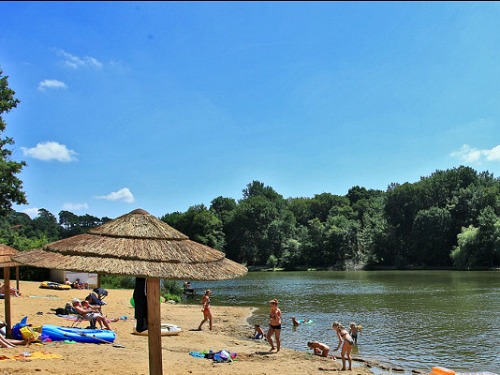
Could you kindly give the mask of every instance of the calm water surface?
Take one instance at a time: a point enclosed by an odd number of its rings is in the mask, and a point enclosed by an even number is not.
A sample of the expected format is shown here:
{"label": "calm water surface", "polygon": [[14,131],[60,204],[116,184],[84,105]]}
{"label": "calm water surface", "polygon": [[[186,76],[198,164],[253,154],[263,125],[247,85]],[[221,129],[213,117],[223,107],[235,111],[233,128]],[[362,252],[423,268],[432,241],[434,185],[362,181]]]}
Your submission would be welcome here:
{"label": "calm water surface", "polygon": [[[353,352],[362,358],[377,360],[389,366],[402,367],[408,372],[414,369],[428,371],[435,366],[442,366],[460,372],[491,372],[500,374],[500,272],[416,271],[360,271],[348,272],[253,272],[240,279],[215,282],[195,282],[193,286],[198,290],[211,289],[214,315],[217,305],[240,305],[257,307],[257,311],[250,320],[251,325],[258,323],[268,327],[268,300],[278,298],[283,315],[282,346],[304,351],[308,340],[322,341],[335,348],[338,342],[330,325],[337,320],[346,326],[353,321],[364,327]],[[304,324],[294,329],[291,323],[291,316],[313,320],[313,324]],[[194,303],[201,297],[199,292]]]}

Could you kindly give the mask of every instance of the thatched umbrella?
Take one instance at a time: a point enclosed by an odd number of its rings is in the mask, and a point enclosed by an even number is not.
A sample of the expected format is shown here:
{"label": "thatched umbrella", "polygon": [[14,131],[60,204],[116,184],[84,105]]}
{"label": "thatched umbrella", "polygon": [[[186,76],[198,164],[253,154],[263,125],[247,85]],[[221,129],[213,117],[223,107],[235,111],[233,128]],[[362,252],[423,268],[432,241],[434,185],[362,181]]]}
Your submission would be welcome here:
{"label": "thatched umbrella", "polygon": [[160,279],[182,280],[186,279],[201,280],[221,280],[244,276],[247,271],[245,267],[226,258],[224,253],[193,241],[186,236],[144,210],[138,209],[90,230],[86,233],[58,241],[45,245],[42,249],[22,252],[13,259],[21,263],[39,267],[52,268],[120,275],[126,275],[147,278],[148,337],[150,374],[158,375],[162,373],[160,302]]}
{"label": "thatched umbrella", "polygon": [[11,337],[11,320],[10,297],[11,299],[10,290],[10,267],[16,267],[16,282],[17,290],[19,290],[19,263],[12,260],[13,256],[19,253],[18,251],[6,245],[0,244],[0,267],[4,268],[3,272],[4,278],[5,312],[5,317],[6,329],[7,337]]}

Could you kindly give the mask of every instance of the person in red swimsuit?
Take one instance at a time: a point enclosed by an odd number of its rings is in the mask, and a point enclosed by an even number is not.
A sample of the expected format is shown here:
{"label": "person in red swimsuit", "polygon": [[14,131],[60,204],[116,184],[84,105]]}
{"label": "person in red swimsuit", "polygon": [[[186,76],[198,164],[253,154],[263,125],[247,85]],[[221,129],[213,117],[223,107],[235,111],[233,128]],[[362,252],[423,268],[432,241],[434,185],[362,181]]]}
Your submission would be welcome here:
{"label": "person in red swimsuit", "polygon": [[210,298],[211,292],[210,290],[206,290],[202,298],[201,302],[202,306],[202,310],[204,318],[200,324],[197,330],[201,330],[204,323],[208,321],[209,323],[209,329],[212,330],[212,316],[210,306]]}

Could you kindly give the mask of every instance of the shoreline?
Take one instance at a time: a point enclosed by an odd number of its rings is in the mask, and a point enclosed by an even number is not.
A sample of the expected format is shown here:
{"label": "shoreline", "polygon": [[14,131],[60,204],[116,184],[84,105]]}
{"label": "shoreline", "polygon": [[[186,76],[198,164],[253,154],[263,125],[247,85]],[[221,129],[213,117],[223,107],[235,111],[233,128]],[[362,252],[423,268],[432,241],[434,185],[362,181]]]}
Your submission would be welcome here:
{"label": "shoreline", "polygon": [[[394,372],[401,375],[406,374],[427,374],[427,372],[422,370],[408,370],[396,365],[392,364],[387,361],[387,363],[383,363],[374,359],[367,359],[356,355],[352,355],[353,367],[355,363],[360,363],[366,366],[373,374],[377,375]],[[245,320],[251,330],[253,326],[250,322],[258,308],[256,307],[250,307],[251,311]],[[295,351],[299,353],[304,353],[309,354],[306,350],[302,351],[284,346],[282,348],[289,350]],[[341,360],[340,356],[336,355],[329,355],[329,357],[333,357],[340,362]],[[231,307],[229,306],[221,306],[224,307]],[[250,337],[247,339],[252,340]]]}
{"label": "shoreline", "polygon": [[[320,371],[340,371],[341,361],[315,356],[309,353],[283,347],[279,353],[269,351],[269,345],[263,340],[250,339],[253,329],[249,322],[257,308],[253,307],[213,306],[213,330],[209,331],[206,323],[201,331],[196,330],[203,316],[198,305],[190,305],[161,303],[161,322],[174,324],[182,328],[182,332],[177,336],[162,336],[162,353],[164,374],[185,374],[204,375],[208,373],[222,375],[248,374],[263,375],[280,374],[293,375],[316,374]],[[88,375],[94,373],[116,375],[128,374],[133,375],[149,375],[148,341],[146,337],[131,334],[135,325],[134,310],[129,303],[133,290],[110,289],[103,311],[109,318],[128,317],[111,324],[111,328],[117,333],[115,343],[125,348],[117,348],[107,344],[93,344],[54,342],[10,349],[0,349],[0,354],[9,358],[1,361],[2,375],[37,373],[43,375],[58,374]],[[13,324],[19,322],[24,316],[28,316],[28,322],[36,326],[51,324],[69,327],[72,323],[55,315],[52,309],[63,306],[73,298],[83,299],[91,291],[87,290],[71,290],[65,291],[39,288],[40,282],[20,281],[22,297],[11,298],[11,316]],[[238,355],[233,363],[218,363],[211,360],[191,356],[189,352],[202,352],[210,349],[214,351],[225,350]],[[389,374],[389,371],[370,371],[369,363],[353,360],[353,370],[342,372],[351,375],[374,375]],[[37,353],[60,357],[43,360],[35,359]],[[4,309],[0,308],[0,319],[4,321]],[[28,356],[18,356],[22,353],[30,353]],[[18,360],[10,358],[17,356]]]}

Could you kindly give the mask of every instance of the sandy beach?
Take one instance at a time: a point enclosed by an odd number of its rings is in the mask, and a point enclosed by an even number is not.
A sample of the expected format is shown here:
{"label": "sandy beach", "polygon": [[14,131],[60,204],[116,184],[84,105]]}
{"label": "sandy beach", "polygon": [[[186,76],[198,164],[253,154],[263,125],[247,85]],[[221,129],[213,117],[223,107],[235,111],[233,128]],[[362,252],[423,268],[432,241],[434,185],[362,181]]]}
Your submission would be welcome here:
{"label": "sandy beach", "polygon": [[[323,372],[340,371],[341,362],[285,348],[278,353],[269,352],[270,346],[263,340],[253,340],[249,338],[253,330],[247,321],[252,312],[252,308],[212,305],[212,312],[214,317],[213,330],[209,332],[207,323],[202,331],[196,330],[203,317],[199,306],[161,303],[162,322],[174,324],[182,328],[182,332],[176,336],[166,336],[162,337],[163,370],[164,374],[260,374],[285,374],[290,375],[317,374]],[[134,310],[130,303],[133,290],[119,290],[111,289],[105,300],[108,304],[102,309],[108,318],[129,317],[109,324],[117,334],[116,343],[125,347],[121,348],[106,344],[72,343],[54,342],[10,349],[0,349],[0,355],[12,357],[28,351],[34,358],[25,360],[7,359],[0,361],[0,375],[17,374],[116,374],[145,375],[149,374],[147,337],[131,334],[135,325]],[[39,288],[40,283],[20,281],[21,297],[11,298],[12,324],[19,322],[24,316],[28,316],[28,322],[36,326],[47,324],[70,326],[72,322],[55,315],[51,309],[62,307],[73,298],[84,299],[89,290],[56,290]],[[238,354],[233,363],[218,363],[208,359],[192,357],[189,352],[202,352],[211,349],[215,351],[224,349]],[[340,372],[350,374],[367,375],[373,374],[364,362],[354,361],[352,371]],[[0,319],[4,321],[4,301],[0,299]],[[35,357],[45,355],[49,358],[52,354],[60,358],[39,359]],[[87,322],[82,322],[80,327],[85,327]]]}

